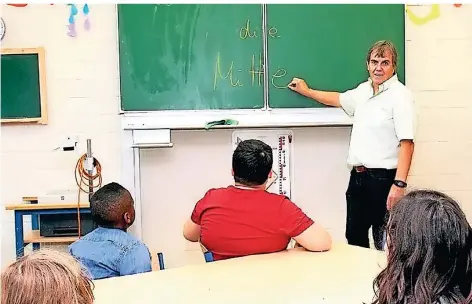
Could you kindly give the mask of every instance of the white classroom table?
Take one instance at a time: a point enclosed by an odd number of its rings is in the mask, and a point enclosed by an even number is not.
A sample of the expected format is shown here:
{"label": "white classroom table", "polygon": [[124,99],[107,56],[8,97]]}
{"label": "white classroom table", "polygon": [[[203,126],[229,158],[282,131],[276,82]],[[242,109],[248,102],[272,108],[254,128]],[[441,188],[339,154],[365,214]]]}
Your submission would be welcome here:
{"label": "white classroom table", "polygon": [[385,265],[386,261],[385,252],[352,246],[342,243],[335,243],[330,251],[321,253],[309,252],[299,248],[271,254],[251,256],[203,264],[193,265],[142,274],[94,281],[95,304],[137,303],[135,304],[166,303],[217,303],[221,304],[234,303],[248,304],[253,303],[309,303],[313,304],[322,303],[371,303],[373,292],[372,281]]}

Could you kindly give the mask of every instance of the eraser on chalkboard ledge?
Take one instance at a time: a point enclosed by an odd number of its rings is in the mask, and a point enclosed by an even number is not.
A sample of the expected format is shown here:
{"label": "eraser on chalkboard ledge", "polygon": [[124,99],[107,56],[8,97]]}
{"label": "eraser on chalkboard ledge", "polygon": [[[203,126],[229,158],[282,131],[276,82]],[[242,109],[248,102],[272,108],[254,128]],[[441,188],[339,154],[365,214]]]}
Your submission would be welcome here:
{"label": "eraser on chalkboard ledge", "polygon": [[220,120],[208,122],[205,125],[205,129],[207,130],[213,127],[213,126],[222,125],[237,125],[240,123],[236,120],[230,119],[222,119],[224,120]]}

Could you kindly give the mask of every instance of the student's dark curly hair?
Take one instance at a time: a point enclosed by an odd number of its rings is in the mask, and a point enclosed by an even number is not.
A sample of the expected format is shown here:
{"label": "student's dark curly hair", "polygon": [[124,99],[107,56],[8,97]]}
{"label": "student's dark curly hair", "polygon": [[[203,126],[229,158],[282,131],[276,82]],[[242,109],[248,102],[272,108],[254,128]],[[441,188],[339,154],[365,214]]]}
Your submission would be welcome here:
{"label": "student's dark curly hair", "polygon": [[471,252],[472,238],[471,228],[463,212],[456,201],[444,194],[436,191],[426,190],[415,190],[406,195],[392,208],[387,228],[387,238],[388,259],[387,267],[374,279],[375,304],[397,304],[472,303],[471,287],[472,283],[472,256]]}
{"label": "student's dark curly hair", "polygon": [[93,220],[100,226],[105,227],[112,227],[121,220],[125,212],[127,212],[134,202],[129,191],[119,184],[115,182],[108,183],[92,195],[90,202],[90,207]]}

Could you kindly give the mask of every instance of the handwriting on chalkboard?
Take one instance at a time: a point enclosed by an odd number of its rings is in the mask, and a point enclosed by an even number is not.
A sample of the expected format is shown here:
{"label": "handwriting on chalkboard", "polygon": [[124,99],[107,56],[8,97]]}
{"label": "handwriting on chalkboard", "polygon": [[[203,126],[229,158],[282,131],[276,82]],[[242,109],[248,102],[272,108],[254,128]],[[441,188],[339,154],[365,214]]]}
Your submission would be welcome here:
{"label": "handwriting on chalkboard", "polygon": [[278,29],[274,27],[270,27],[268,32],[269,36],[273,38],[280,38],[280,35],[278,35]]}
{"label": "handwriting on chalkboard", "polygon": [[229,67],[228,71],[224,77],[222,73],[221,72],[221,57],[219,52],[218,52],[215,66],[214,81],[214,90],[216,90],[218,81],[220,79],[229,79],[231,85],[235,87],[238,86],[242,86],[239,79],[234,83],[233,80],[233,73],[234,61],[231,61],[230,67]]}
{"label": "handwriting on chalkboard", "polygon": [[282,85],[278,85],[274,82],[276,82],[276,78],[280,78],[284,77],[287,73],[288,72],[284,69],[280,68],[273,74],[272,73],[271,79],[271,83],[274,87],[279,89],[283,89],[287,88],[287,86],[286,84]]}
{"label": "handwriting on chalkboard", "polygon": [[242,39],[251,38],[255,38],[257,37],[255,29],[254,32],[253,30],[251,35],[251,31],[250,26],[250,22],[249,18],[246,22],[246,25],[240,29],[240,38]]}
{"label": "handwriting on chalkboard", "polygon": [[[213,78],[213,90],[218,89],[218,84],[222,81],[227,81],[232,87],[255,86],[261,86],[263,81],[264,69],[262,57],[262,52],[258,56],[253,53],[249,70],[245,71],[236,67],[233,60],[228,60],[224,61],[220,52],[217,53]],[[277,89],[286,89],[286,81],[281,80],[288,72],[282,68],[278,68],[270,77],[270,84]],[[258,37],[257,31],[251,27],[251,20],[247,19],[239,31],[239,38],[243,40]],[[276,38],[282,37],[278,33],[278,28],[271,26],[267,32],[269,37]],[[250,76],[250,80],[246,83],[241,80],[246,72],[248,72]]]}
{"label": "handwriting on chalkboard", "polygon": [[[250,19],[246,19],[246,24],[242,27],[240,28],[239,35],[241,39],[254,38],[258,38],[256,30],[252,30],[251,28],[251,24]],[[278,29],[275,27],[270,27],[268,31],[268,35],[273,38],[278,38],[282,37],[278,34]]]}
{"label": "handwriting on chalkboard", "polygon": [[254,85],[255,83],[255,78],[257,73],[257,85],[260,86],[262,82],[262,77],[264,73],[263,70],[262,58],[262,54],[260,52],[259,57],[259,63],[256,70],[255,59],[255,55],[253,54],[252,56],[251,67],[249,71],[249,72],[251,76],[251,84]]}
{"label": "handwriting on chalkboard", "polygon": [[[220,81],[228,81],[231,86],[236,87],[242,87],[246,85],[253,86],[262,86],[264,71],[261,52],[256,60],[256,54],[253,54],[251,60],[251,64],[248,70],[246,72],[242,69],[236,69],[234,61],[226,62],[223,59],[220,52],[218,51],[215,65],[214,76],[214,83],[213,90],[216,90]],[[270,76],[272,86],[279,89],[286,88],[286,81],[277,81],[286,75],[287,71],[283,68],[279,68]],[[242,83],[241,78],[245,72],[250,73],[250,81],[247,83]]]}

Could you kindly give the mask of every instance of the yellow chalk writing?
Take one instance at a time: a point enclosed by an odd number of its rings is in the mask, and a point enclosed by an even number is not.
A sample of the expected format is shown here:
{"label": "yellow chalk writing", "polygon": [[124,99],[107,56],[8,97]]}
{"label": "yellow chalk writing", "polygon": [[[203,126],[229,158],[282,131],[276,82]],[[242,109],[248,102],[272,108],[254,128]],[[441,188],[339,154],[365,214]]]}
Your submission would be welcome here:
{"label": "yellow chalk writing", "polygon": [[284,69],[280,69],[280,67],[273,75],[272,73],[271,80],[271,84],[276,88],[282,89],[288,87],[285,85],[282,86],[275,84],[275,80],[276,78],[280,78],[284,77],[287,73],[288,72]]}
{"label": "yellow chalk writing", "polygon": [[257,37],[255,29],[254,32],[253,30],[251,35],[251,31],[250,26],[250,21],[249,19],[246,21],[246,25],[240,28],[240,38],[242,39],[251,38],[255,38]]}
{"label": "yellow chalk writing", "polygon": [[[220,81],[225,80],[229,81],[230,85],[233,87],[242,87],[243,85],[239,78],[235,77],[235,73],[243,71],[234,67],[235,65],[234,61],[231,61],[228,69],[222,68],[222,61],[220,52],[218,51],[215,65],[214,76],[214,81],[213,90],[216,90]],[[253,54],[251,58],[251,63],[248,71],[249,73],[251,86],[261,86],[263,82],[264,72],[264,67],[263,62],[262,53],[259,53],[259,59],[257,63],[256,54]],[[270,81],[272,86],[278,89],[286,89],[286,81],[281,79],[287,75],[286,69],[282,68],[278,68],[275,72],[270,75]]]}
{"label": "yellow chalk writing", "polygon": [[281,36],[279,35],[278,34],[278,29],[274,27],[271,27],[268,32],[269,36],[273,38],[278,38]]}
{"label": "yellow chalk writing", "polygon": [[256,67],[255,58],[255,54],[252,55],[251,66],[249,72],[249,73],[251,76],[251,84],[254,85],[255,85],[255,81],[256,73],[258,78],[257,83],[260,87],[261,83],[263,74],[262,59],[262,54],[260,54],[259,59],[259,64],[257,68]]}
{"label": "yellow chalk writing", "polygon": [[235,83],[233,80],[233,73],[234,61],[231,61],[230,67],[229,67],[228,71],[224,77],[221,71],[221,65],[220,61],[221,61],[220,53],[218,52],[215,66],[214,79],[214,90],[216,90],[219,78],[220,79],[228,79],[229,77],[230,84],[234,87],[238,86],[242,86],[239,79],[238,78]]}

